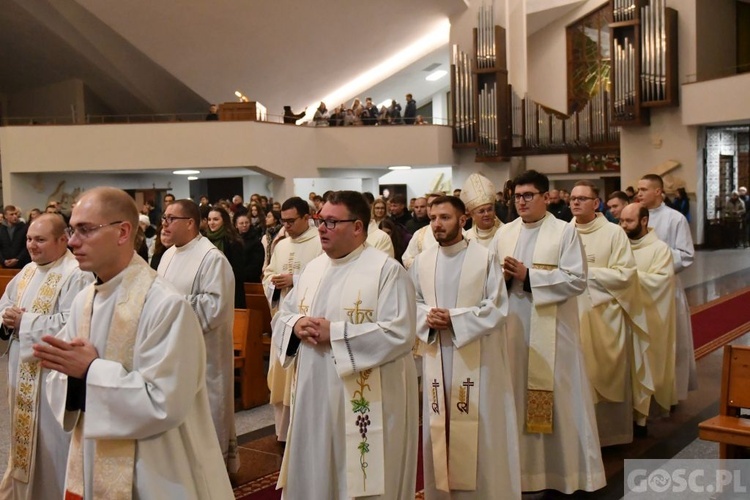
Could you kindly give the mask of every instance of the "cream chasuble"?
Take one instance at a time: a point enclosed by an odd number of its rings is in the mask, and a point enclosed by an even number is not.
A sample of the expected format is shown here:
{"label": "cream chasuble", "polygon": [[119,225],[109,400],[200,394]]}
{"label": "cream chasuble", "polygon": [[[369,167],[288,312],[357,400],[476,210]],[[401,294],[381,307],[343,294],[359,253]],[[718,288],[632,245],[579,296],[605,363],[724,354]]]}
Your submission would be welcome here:
{"label": "cream chasuble", "polygon": [[[401,266],[378,250],[364,245],[343,258],[334,260],[322,255],[308,264],[298,282],[285,299],[273,322],[273,341],[284,367],[296,360],[297,368],[287,446],[278,483],[286,498],[312,498],[341,499],[354,497],[413,498],[416,469],[417,424],[416,373],[411,353],[414,337],[415,306],[413,285]],[[331,344],[323,345],[300,344],[290,352],[294,324],[304,315],[327,318],[330,322]],[[320,452],[329,458],[320,460]]]}
{"label": "cream chasuble", "polygon": [[69,438],[56,423],[46,400],[46,389],[43,381],[49,371],[40,368],[37,358],[33,357],[33,344],[39,342],[43,335],[57,333],[64,325],[67,320],[71,304],[75,295],[93,280],[93,275],[80,271],[77,261],[67,250],[62,257],[46,265],[29,264],[10,282],[0,305],[0,312],[11,305],[26,308],[19,329],[14,333],[9,356],[9,387],[11,416],[11,431],[9,465],[0,488],[0,497],[10,499],[26,499],[59,497],[63,495],[65,471],[64,463],[69,445]]}
{"label": "cream chasuble", "polygon": [[687,399],[688,391],[697,389],[697,378],[690,309],[679,274],[692,264],[694,256],[694,247],[689,225],[685,217],[679,212],[661,204],[658,208],[649,210],[649,227],[653,229],[659,239],[668,245],[672,253],[675,277],[676,337],[675,341],[676,349],[675,377],[677,397],[679,401]]}
{"label": "cream chasuble", "polygon": [[[279,274],[293,274],[293,282],[296,284],[302,271],[308,263],[322,253],[318,231],[314,228],[310,228],[297,238],[286,237],[278,242],[274,247],[269,264],[264,270],[262,282],[272,313],[276,312],[280,304],[292,288],[276,289],[270,280],[273,276]],[[279,354],[272,343],[267,381],[270,392],[270,403],[274,408],[276,433],[279,441],[285,441],[288,430],[289,420],[289,410],[291,402],[292,383],[294,375],[294,365],[283,369],[278,360]]]}
{"label": "cream chasuble", "polygon": [[415,232],[410,240],[404,253],[402,256],[402,261],[405,268],[409,269],[413,263],[416,256],[427,249],[437,245],[437,241],[435,239],[430,225],[428,224]]}
{"label": "cream chasuble", "polygon": [[[518,460],[518,436],[512,388],[507,360],[504,318],[507,313],[507,293],[500,277],[500,267],[494,264],[485,248],[476,241],[462,241],[449,247],[433,247],[419,255],[410,271],[417,288],[417,335],[424,344],[424,390],[423,418],[424,426],[425,492],[427,498],[520,498],[520,468]],[[432,307],[449,308],[453,329],[436,332],[426,326],[426,317]]]}
{"label": "cream chasuble", "polygon": [[647,404],[654,387],[648,365],[644,361],[648,348],[645,315],[639,298],[636,267],[629,241],[622,228],[607,221],[600,212],[590,223],[582,224],[570,221],[576,228],[583,244],[588,263],[588,289],[578,300],[581,328],[581,339],[588,374],[594,390],[600,445],[607,446],[632,442],[634,398],[637,394],[638,411],[648,413]]}
{"label": "cream chasuble", "polygon": [[176,293],[173,286],[155,274],[136,254],[128,267],[113,278],[94,287],[96,293],[85,291],[79,294],[73,304],[69,321],[56,337],[68,342],[87,331],[100,356],[91,363],[85,381],[85,411],[66,411],[66,396],[70,389],[68,376],[52,370],[46,380],[48,401],[60,426],[69,431],[79,427],[80,452],[71,448],[67,487],[75,494],[90,500],[125,498],[167,498],[196,499],[231,498],[232,492],[211,418],[205,379],[205,348],[201,328],[189,304]]}
{"label": "cream chasuble", "polygon": [[646,236],[638,240],[631,240],[632,249],[637,266],[639,282],[648,328],[650,344],[647,357],[654,383],[654,399],[664,411],[669,411],[671,406],[678,403],[675,388],[675,285],[672,252],[664,242],[658,239],[654,231],[650,229]]}
{"label": "cream chasuble", "polygon": [[216,434],[223,452],[228,471],[236,472],[239,468],[234,412],[234,354],[233,333],[235,280],[231,265],[222,252],[215,247],[208,238],[198,235],[188,243],[180,247],[173,246],[166,251],[158,268],[158,274],[174,285],[178,292],[184,296],[195,312],[203,330],[206,349],[206,382]]}
{"label": "cream chasuble", "polygon": [[[587,269],[583,249],[575,228],[547,213],[542,220],[532,223],[523,223],[520,218],[501,227],[496,234],[492,249],[497,251],[499,263],[508,254],[523,262],[528,269],[528,290],[523,282],[513,279],[509,288],[509,313],[506,321],[511,379],[513,383],[519,429],[519,443],[523,491],[537,491],[545,489],[555,489],[569,494],[577,490],[594,491],[606,484],[591,393],[580,344],[577,298],[585,289]],[[546,305],[556,305],[554,353],[554,392],[553,433],[526,433],[527,410],[528,372],[533,366],[530,344],[539,333],[532,318],[537,308]],[[542,261],[535,255],[538,247],[551,246],[558,249],[557,266],[533,266]],[[541,231],[544,224],[558,225],[559,236],[553,242]]]}
{"label": "cream chasuble", "polygon": [[373,228],[370,224],[368,231],[367,244],[386,253],[389,257],[394,258],[394,250],[391,238],[387,233],[376,227]]}
{"label": "cream chasuble", "polygon": [[494,226],[488,230],[483,230],[479,228],[474,224],[464,235],[467,240],[475,240],[486,248],[489,248],[494,237],[497,231],[503,224],[500,220],[496,218]]}

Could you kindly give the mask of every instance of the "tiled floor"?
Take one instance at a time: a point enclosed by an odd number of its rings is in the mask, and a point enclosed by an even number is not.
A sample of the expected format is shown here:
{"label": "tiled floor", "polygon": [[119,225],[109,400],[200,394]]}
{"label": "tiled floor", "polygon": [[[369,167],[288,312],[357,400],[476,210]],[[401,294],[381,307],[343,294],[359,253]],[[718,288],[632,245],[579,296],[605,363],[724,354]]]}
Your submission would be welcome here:
{"label": "tiled floor", "polygon": [[[650,437],[635,446],[617,447],[605,450],[605,460],[608,470],[622,468],[622,459],[637,456],[659,458],[713,458],[718,456],[717,445],[696,440],[697,430],[695,421],[714,414],[718,392],[722,354],[719,350],[699,360],[698,367],[700,386],[671,418],[669,423],[656,421],[649,424]],[[750,250],[731,250],[707,251],[697,252],[694,265],[680,275],[687,290],[691,306],[699,305],[750,285]],[[280,448],[273,438],[273,411],[268,405],[250,410],[236,413],[237,430],[243,459],[256,463],[262,468],[275,469]],[[7,464],[9,440],[9,421],[7,397],[0,399],[0,463]],[[0,362],[0,387],[7,387],[7,357],[1,357]],[[620,486],[614,485],[607,494],[597,495],[597,497],[620,498],[622,490],[620,477]],[[750,334],[734,342],[750,344]]]}

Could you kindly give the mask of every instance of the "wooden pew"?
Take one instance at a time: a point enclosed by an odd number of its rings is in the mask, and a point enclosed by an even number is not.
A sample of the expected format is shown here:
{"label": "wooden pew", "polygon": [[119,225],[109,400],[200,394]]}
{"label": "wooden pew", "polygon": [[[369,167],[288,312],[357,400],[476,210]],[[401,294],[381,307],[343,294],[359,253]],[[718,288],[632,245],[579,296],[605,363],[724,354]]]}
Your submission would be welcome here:
{"label": "wooden pew", "polygon": [[750,391],[746,390],[750,382],[750,346],[728,345],[724,349],[724,353],[719,415],[699,424],[699,437],[704,440],[718,442],[720,446],[720,459],[743,458],[747,452],[743,448],[750,448],[750,419],[740,417],[741,409],[750,409]]}
{"label": "wooden pew", "polygon": [[245,287],[251,292],[246,294],[246,301],[247,309],[235,310],[235,353],[242,342],[237,338],[242,327],[237,325],[237,317],[238,311],[242,311],[247,315],[245,320],[240,316],[239,322],[244,324],[244,350],[241,351],[242,362],[235,355],[235,366],[236,372],[235,383],[239,390],[240,398],[236,405],[237,410],[249,409],[268,403],[270,393],[268,389],[266,363],[270,355],[270,311],[261,284],[244,284],[257,286]]}
{"label": "wooden pew", "polygon": [[12,279],[19,273],[20,269],[14,269],[0,268],[0,297],[4,293],[7,286]]}

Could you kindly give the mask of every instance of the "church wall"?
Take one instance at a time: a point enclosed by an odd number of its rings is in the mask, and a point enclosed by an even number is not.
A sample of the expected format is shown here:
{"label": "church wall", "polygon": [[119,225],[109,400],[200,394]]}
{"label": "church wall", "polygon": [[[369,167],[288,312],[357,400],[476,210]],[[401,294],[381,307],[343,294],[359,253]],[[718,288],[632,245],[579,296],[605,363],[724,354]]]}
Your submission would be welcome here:
{"label": "church wall", "polygon": [[435,167],[431,168],[422,168],[407,170],[390,171],[381,176],[378,181],[380,185],[391,184],[407,184],[407,199],[415,197],[419,197],[437,190],[445,190],[449,192],[458,187],[452,180],[452,171],[451,167]]}
{"label": "church wall", "polygon": [[700,42],[696,47],[696,69],[695,80],[699,81],[732,75],[736,73],[737,56],[736,17],[736,0],[696,0],[696,35]]}
{"label": "church wall", "polygon": [[35,88],[9,94],[7,104],[7,116],[13,117],[34,118],[41,122],[51,121],[56,118],[64,123],[72,123],[74,111],[76,122],[82,123],[85,111],[83,83],[80,79],[73,79]]}

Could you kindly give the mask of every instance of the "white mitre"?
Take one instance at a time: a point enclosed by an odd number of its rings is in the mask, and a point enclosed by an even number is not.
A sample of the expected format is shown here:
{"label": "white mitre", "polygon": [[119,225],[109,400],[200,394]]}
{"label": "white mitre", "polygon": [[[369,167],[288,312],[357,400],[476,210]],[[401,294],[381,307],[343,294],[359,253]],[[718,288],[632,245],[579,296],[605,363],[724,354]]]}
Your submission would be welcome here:
{"label": "white mitre", "polygon": [[472,211],[476,208],[482,205],[495,203],[495,197],[496,189],[493,183],[483,175],[478,173],[473,173],[467,178],[462,187],[460,198],[465,205],[468,212]]}

